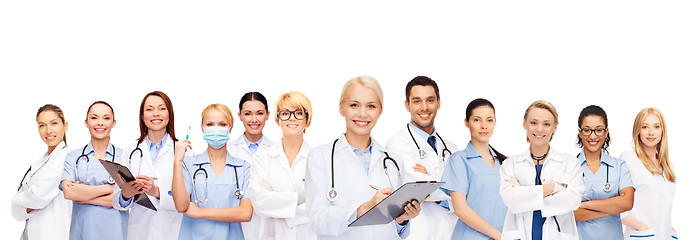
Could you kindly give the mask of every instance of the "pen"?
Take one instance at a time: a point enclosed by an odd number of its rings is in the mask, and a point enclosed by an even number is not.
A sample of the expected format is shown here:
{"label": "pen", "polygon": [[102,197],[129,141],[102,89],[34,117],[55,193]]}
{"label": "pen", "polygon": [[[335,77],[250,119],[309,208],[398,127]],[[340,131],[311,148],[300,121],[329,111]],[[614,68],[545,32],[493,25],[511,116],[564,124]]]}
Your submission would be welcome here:
{"label": "pen", "polygon": [[371,188],[377,191],[380,189],[372,185],[369,185]]}

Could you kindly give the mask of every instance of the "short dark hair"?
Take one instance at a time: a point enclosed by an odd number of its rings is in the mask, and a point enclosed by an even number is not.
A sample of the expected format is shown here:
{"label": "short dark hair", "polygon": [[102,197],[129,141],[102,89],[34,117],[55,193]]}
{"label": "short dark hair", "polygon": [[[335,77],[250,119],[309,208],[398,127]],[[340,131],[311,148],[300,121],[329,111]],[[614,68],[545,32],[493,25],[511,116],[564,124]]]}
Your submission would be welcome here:
{"label": "short dark hair", "polygon": [[435,81],[430,78],[426,76],[417,76],[408,82],[405,89],[406,101],[409,101],[410,93],[412,87],[417,86],[432,86],[434,89],[437,99],[440,99],[439,93],[439,89]]}
{"label": "short dark hair", "polygon": [[264,95],[263,95],[259,92],[246,92],[248,93],[244,94],[240,100],[239,105],[239,109],[240,113],[243,108],[243,104],[248,101],[256,100],[259,101],[264,104],[266,111],[268,111],[268,105],[267,100]]}
{"label": "short dark hair", "polygon": [[[606,130],[608,127],[608,120],[606,112],[604,111],[602,107],[595,105],[589,105],[581,110],[578,120],[578,127],[581,129],[584,118],[590,116],[598,116],[602,118],[604,122]],[[609,131],[607,136],[603,143],[602,148],[607,154],[608,152],[607,147],[608,149],[611,139]],[[585,147],[581,138],[577,133],[577,140],[576,144],[581,148]]]}

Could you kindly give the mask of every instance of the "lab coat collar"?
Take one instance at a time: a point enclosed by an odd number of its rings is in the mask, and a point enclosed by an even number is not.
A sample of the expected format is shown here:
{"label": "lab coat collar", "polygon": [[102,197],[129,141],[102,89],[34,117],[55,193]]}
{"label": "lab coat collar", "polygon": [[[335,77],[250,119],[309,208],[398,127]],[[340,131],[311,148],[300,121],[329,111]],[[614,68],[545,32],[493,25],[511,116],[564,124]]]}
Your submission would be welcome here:
{"label": "lab coat collar", "polygon": [[[467,159],[477,158],[481,158],[482,157],[477,151],[471,142],[470,140],[465,149],[465,150],[467,157]],[[497,155],[496,154],[491,147],[489,150],[494,159],[497,159]]]}
{"label": "lab coat collar", "polygon": [[[208,150],[206,150],[198,157],[194,158],[194,162],[192,162],[192,165],[197,166],[199,165],[210,164],[210,156],[209,158]],[[245,161],[241,159],[233,157],[228,153],[230,152],[226,152],[226,166],[230,166],[241,167],[244,165]]]}
{"label": "lab coat collar", "polygon": [[[93,147],[91,141],[90,140],[84,152],[84,154],[88,155],[94,153]],[[108,141],[108,146],[106,150],[106,155],[109,155],[113,157],[114,160],[113,152],[114,150],[114,145],[113,145],[109,142]]]}
{"label": "lab coat collar", "polygon": [[57,151],[61,149],[66,148],[66,145],[64,141],[61,141],[55,148],[52,153],[48,154],[48,151],[46,151],[44,155],[43,156],[43,157],[47,157],[53,155]]}
{"label": "lab coat collar", "polygon": [[[346,138],[344,132],[340,137],[338,141],[338,145],[337,143],[335,149],[336,152],[346,148],[353,152],[353,148],[348,142]],[[371,150],[372,154],[376,151],[377,151],[381,153],[385,151],[385,150],[382,145],[379,144],[376,140],[371,137]],[[346,143],[347,144],[342,144],[342,143]]]}
{"label": "lab coat collar", "polygon": [[[266,154],[272,158],[274,158],[284,154],[284,151],[282,147],[282,140],[281,140],[277,142],[272,146],[268,147],[266,150]],[[306,158],[308,155],[308,153],[311,148],[309,144],[304,141],[303,141],[299,151],[297,155],[296,159],[302,158]]]}
{"label": "lab coat collar", "polygon": [[[549,152],[548,155],[547,160],[552,160],[558,162],[565,162],[562,156],[551,147]],[[526,149],[528,150],[522,154],[515,157],[515,162],[519,162],[524,161],[531,160],[530,151],[530,149]]]}
{"label": "lab coat collar", "polygon": [[[605,163],[608,166],[613,167],[615,166],[615,162],[613,157],[610,156],[603,151],[601,151],[601,163]],[[580,166],[584,166],[587,162],[586,158],[585,160],[585,155],[583,149],[582,150],[578,155],[577,158],[579,160],[580,164]]]}
{"label": "lab coat collar", "polygon": [[429,134],[426,132],[417,127],[413,124],[411,122],[407,124],[413,132],[416,132],[419,137],[425,142],[427,142],[427,139],[431,136],[436,136],[437,139],[437,137],[435,127],[433,127],[433,130],[431,134]]}

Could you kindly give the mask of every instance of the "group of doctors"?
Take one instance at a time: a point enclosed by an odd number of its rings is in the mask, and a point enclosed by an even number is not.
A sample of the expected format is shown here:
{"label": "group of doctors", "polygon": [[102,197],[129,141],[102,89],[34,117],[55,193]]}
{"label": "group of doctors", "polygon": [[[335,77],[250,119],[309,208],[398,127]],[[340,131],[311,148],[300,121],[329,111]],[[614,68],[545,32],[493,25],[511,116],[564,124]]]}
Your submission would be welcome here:
{"label": "group of doctors", "polygon": [[[106,101],[96,101],[88,108],[85,123],[92,139],[86,145],[68,149],[66,138],[68,124],[60,107],[48,104],[40,108],[36,117],[39,133],[49,150],[31,165],[11,200],[13,218],[27,223],[20,239],[403,239],[677,239],[671,220],[676,178],[668,156],[667,131],[663,115],[655,108],[643,109],[635,119],[633,133],[634,149],[616,158],[607,155],[610,137],[606,112],[595,104],[584,108],[579,115],[578,143],[582,150],[577,156],[554,151],[549,144],[557,128],[558,116],[556,109],[547,101],[536,101],[526,109],[523,125],[530,148],[523,153],[508,158],[489,144],[497,121],[494,104],[485,99],[476,99],[467,106],[464,124],[470,130],[471,140],[463,150],[439,134],[433,123],[441,103],[439,89],[434,80],[424,76],[416,77],[407,83],[405,106],[411,118],[384,146],[371,137],[371,132],[383,110],[383,90],[373,77],[363,76],[346,81],[340,96],[339,112],[345,119],[345,131],[330,142],[312,148],[303,138],[314,114],[309,99],[300,92],[287,92],[278,97],[271,116],[266,98],[258,92],[249,92],[240,99],[238,115],[246,130],[237,140],[229,141],[235,118],[226,104],[210,104],[201,113],[203,138],[209,146],[201,153],[193,153],[191,141],[175,134],[173,104],[165,93],[156,90],[144,96],[139,109],[140,138],[123,149],[110,143],[110,133],[116,124],[114,110]],[[420,202],[412,201],[404,206],[402,214],[387,224],[347,227],[403,184],[411,181],[442,181],[446,184]],[[137,179],[118,186],[98,160],[112,161],[127,166]],[[261,133],[264,126],[272,117],[282,131],[281,141],[273,142]],[[142,194],[148,195],[157,212],[136,203]]]}

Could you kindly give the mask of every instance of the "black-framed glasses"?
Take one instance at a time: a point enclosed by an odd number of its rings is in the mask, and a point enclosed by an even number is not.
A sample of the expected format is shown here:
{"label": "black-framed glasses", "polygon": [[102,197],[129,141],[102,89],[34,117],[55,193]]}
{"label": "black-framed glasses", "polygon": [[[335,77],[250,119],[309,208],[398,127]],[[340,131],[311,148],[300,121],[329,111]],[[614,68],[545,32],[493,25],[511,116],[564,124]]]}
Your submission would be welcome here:
{"label": "black-framed glasses", "polygon": [[590,136],[592,133],[596,135],[597,136],[603,136],[607,131],[607,129],[605,128],[601,128],[593,129],[586,128],[582,129],[579,129],[580,133],[585,136]]}
{"label": "black-framed glasses", "polygon": [[295,116],[293,117],[297,120],[301,120],[305,119],[308,113],[304,110],[296,110],[292,111],[285,109],[286,110],[282,110],[278,111],[277,115],[280,120],[285,121],[289,120],[291,116]]}

